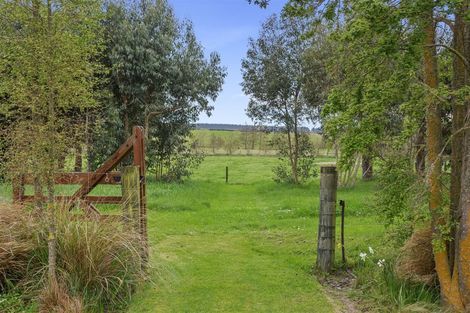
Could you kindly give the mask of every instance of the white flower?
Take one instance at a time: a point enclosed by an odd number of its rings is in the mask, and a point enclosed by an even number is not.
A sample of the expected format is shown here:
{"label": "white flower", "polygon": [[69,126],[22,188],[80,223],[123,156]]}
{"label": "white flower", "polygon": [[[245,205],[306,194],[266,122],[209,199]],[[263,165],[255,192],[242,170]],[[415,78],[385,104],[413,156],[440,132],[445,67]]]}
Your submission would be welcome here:
{"label": "white flower", "polygon": [[366,261],[365,260],[367,256],[367,253],[361,252],[359,255],[362,261]]}
{"label": "white flower", "polygon": [[377,263],[377,264],[379,267],[383,267],[385,263],[385,259],[380,259]]}
{"label": "white flower", "polygon": [[374,252],[373,248],[369,246],[369,250],[370,254],[374,254]]}

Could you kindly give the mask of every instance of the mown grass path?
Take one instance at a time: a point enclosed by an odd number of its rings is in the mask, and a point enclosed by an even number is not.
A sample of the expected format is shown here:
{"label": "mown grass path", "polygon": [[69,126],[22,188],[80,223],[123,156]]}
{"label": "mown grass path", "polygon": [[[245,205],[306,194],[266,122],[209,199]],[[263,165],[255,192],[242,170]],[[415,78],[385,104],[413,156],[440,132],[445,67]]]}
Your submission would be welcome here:
{"label": "mown grass path", "polygon": [[[271,169],[277,159],[265,157],[208,157],[189,182],[182,184],[158,184],[150,182],[148,187],[149,235],[151,246],[151,261],[153,268],[152,282],[139,289],[133,299],[129,312],[284,312],[332,312],[332,306],[312,273],[312,267],[315,261],[316,233],[316,214],[318,210],[318,179],[304,186],[278,185],[271,180]],[[362,213],[368,212],[372,187],[371,183],[361,184],[354,190],[342,190],[339,197],[346,200],[352,214],[347,219],[350,231],[347,240],[351,253],[355,254],[362,248],[375,243],[373,237],[382,230],[373,217],[360,217]],[[229,183],[225,184],[225,166],[229,166]]]}

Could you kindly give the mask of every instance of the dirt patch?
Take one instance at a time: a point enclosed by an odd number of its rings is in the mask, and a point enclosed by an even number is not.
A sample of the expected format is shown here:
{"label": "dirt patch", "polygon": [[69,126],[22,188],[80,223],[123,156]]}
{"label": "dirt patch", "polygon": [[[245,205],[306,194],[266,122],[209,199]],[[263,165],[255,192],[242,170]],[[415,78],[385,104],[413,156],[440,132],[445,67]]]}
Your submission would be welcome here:
{"label": "dirt patch", "polygon": [[355,275],[348,271],[339,271],[327,276],[317,278],[324,288],[325,294],[326,295],[333,307],[335,313],[349,313],[372,312],[366,305],[350,297],[350,293],[356,284],[356,279]]}

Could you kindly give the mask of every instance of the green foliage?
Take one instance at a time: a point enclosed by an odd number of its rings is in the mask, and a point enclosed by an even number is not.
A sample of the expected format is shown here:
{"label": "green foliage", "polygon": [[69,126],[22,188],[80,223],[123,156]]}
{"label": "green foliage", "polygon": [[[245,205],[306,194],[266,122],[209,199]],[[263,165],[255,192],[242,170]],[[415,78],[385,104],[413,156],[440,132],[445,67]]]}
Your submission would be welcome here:
{"label": "green foliage", "polygon": [[[213,108],[209,102],[216,100],[227,72],[221,65],[220,56],[214,52],[206,59],[203,48],[197,40],[190,20],[179,21],[167,1],[144,1],[138,4],[131,5],[112,3],[107,8],[106,32],[107,52],[105,63],[109,66],[110,74],[108,87],[111,94],[110,109],[102,112],[105,121],[104,130],[95,140],[95,163],[101,163],[131,132],[132,126],[139,125],[144,126],[148,135],[147,161],[150,168],[161,166],[161,161],[174,158],[186,144],[193,125],[201,113],[210,114]],[[169,166],[173,162],[168,162],[164,165]],[[167,167],[168,172],[174,170]]]}
{"label": "green foliage", "polygon": [[[310,140],[310,137],[305,133],[301,133],[299,137],[296,163],[297,162],[296,168],[297,172],[296,175],[292,175],[293,166],[290,165],[293,160],[290,159],[289,146],[285,135],[279,136],[275,136],[271,141],[271,145],[278,148],[280,156],[279,158],[280,162],[277,166],[273,168],[274,177],[274,181],[278,182],[299,183],[303,183],[312,178],[318,175],[317,167],[315,165],[315,149]],[[292,177],[297,177],[299,181],[294,181]]]}
{"label": "green foliage", "polygon": [[366,302],[374,301],[377,306],[375,312],[441,312],[439,305],[440,298],[438,289],[434,287],[430,287],[423,284],[409,282],[399,279],[395,273],[393,261],[385,261],[383,266],[379,267],[376,262],[365,262],[356,272],[358,276],[358,286],[360,293],[357,295]]}
{"label": "green foliage", "polygon": [[4,1],[0,3],[0,15],[4,17],[0,21],[0,91],[1,113],[10,122],[0,131],[5,132],[4,141],[0,145],[7,148],[6,169],[12,178],[23,173],[33,173],[41,184],[46,185],[58,167],[57,160],[63,157],[70,148],[77,143],[69,138],[76,138],[76,131],[81,121],[78,117],[84,109],[96,106],[96,73],[102,69],[96,60],[102,49],[101,24],[102,13],[100,1],[78,0],[80,1],[33,1],[26,3]]}
{"label": "green foliage", "polygon": [[180,182],[185,179],[188,178],[204,159],[204,155],[193,151],[185,145],[178,147],[174,154],[170,155],[165,158],[161,159],[157,162],[157,177],[162,180],[168,182]]}
{"label": "green foliage", "polygon": [[378,187],[375,200],[376,209],[383,218],[384,222],[387,227],[387,231],[390,237],[394,241],[397,246],[401,246],[411,235],[415,227],[421,225],[426,222],[429,216],[427,208],[426,195],[426,188],[424,180],[416,174],[408,156],[397,154],[391,154],[389,157],[378,164]]}
{"label": "green foliage", "polygon": [[29,304],[24,301],[20,292],[15,291],[11,291],[5,294],[1,293],[0,296],[0,312],[5,313],[33,313],[37,312],[37,308],[35,304]]}

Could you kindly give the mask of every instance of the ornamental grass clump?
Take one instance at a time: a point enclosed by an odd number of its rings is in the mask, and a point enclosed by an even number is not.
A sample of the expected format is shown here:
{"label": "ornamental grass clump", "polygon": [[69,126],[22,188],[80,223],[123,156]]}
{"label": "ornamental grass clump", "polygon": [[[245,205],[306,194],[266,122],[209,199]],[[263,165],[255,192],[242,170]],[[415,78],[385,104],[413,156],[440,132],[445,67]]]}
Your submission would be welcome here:
{"label": "ornamental grass clump", "polygon": [[48,221],[38,208],[29,213],[25,208],[2,204],[0,210],[0,287],[10,286],[21,292],[25,298],[38,299],[41,312],[99,312],[105,310],[114,310],[125,306],[137,285],[146,277],[142,267],[140,237],[135,231],[119,222],[79,219],[61,206],[55,208],[57,247],[56,285],[48,280]]}
{"label": "ornamental grass clump", "polygon": [[28,266],[31,266],[30,262],[31,256],[36,246],[35,236],[33,230],[36,226],[31,215],[20,207],[9,204],[0,203],[0,291],[4,291],[16,283],[24,279]]}
{"label": "ornamental grass clump", "polygon": [[82,302],[80,298],[76,297],[71,297],[65,287],[59,284],[51,284],[44,288],[39,297],[39,313],[83,313],[84,311]]}
{"label": "ornamental grass clump", "polygon": [[144,277],[141,265],[140,246],[139,235],[129,229],[125,229],[122,224],[117,222],[81,221],[71,221],[69,214],[58,218],[57,234],[58,276],[74,295],[80,295],[84,300],[86,308],[97,307],[117,307],[124,306],[128,301],[134,289]]}
{"label": "ornamental grass clump", "polygon": [[431,227],[427,227],[416,230],[410,238],[405,243],[405,244],[401,250],[396,265],[396,273],[401,279],[424,284],[431,286],[435,286],[436,282],[436,278],[435,265],[433,255],[432,241],[433,237]]}

